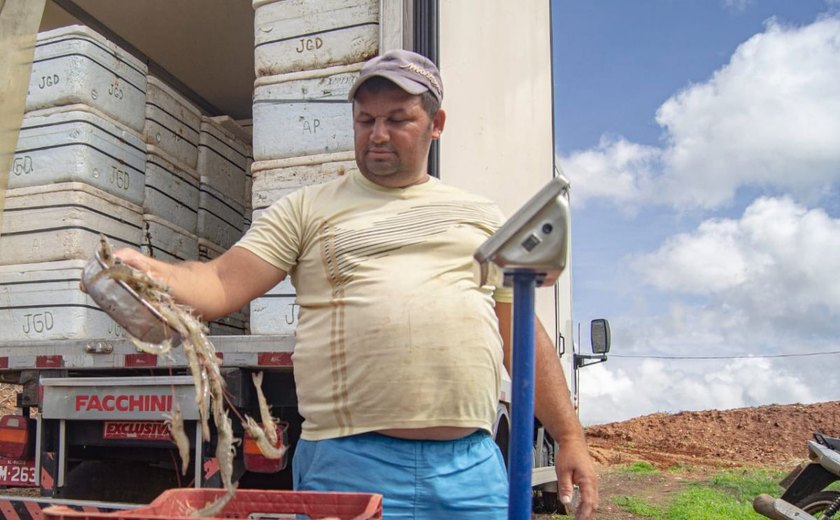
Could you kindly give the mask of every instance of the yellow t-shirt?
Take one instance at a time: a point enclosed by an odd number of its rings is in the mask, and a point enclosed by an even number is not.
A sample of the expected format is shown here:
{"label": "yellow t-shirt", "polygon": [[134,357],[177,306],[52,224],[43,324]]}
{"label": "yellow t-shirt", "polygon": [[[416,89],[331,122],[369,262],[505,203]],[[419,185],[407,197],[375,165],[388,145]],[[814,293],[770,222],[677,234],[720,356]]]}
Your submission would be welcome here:
{"label": "yellow t-shirt", "polygon": [[[254,223],[238,245],[291,274],[300,310],[293,361],[300,412],[304,418],[302,437],[311,441],[391,428],[417,428],[437,426],[477,427],[490,431],[495,419],[502,368],[502,345],[493,308],[494,287],[479,285],[473,251],[504,222],[499,208],[488,200],[434,180],[402,189],[382,188],[355,172],[335,181],[298,190],[274,203]],[[510,301],[510,290],[496,291],[498,301]]]}

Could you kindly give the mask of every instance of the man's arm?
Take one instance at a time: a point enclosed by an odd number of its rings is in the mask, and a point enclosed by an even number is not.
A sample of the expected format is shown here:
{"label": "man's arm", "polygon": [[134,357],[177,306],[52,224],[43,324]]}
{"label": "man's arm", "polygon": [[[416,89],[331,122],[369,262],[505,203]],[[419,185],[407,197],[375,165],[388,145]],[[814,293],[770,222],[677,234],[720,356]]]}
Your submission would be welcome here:
{"label": "man's arm", "polygon": [[263,260],[249,250],[234,246],[220,256],[208,262],[192,261],[174,264],[148,257],[136,250],[127,248],[117,250],[115,254],[127,264],[148,274],[155,279],[170,287],[173,298],[179,303],[190,306],[204,319],[209,321],[236,311],[255,298],[263,294],[285,278],[286,272]]}
{"label": "man's arm", "polygon": [[[580,491],[580,502],[575,515],[575,519],[587,519],[594,518],[594,512],[598,506],[597,476],[589,454],[582,428],[572,405],[565,376],[552,341],[539,319],[535,319],[536,324],[535,339],[535,415],[558,444],[559,448],[555,461],[560,499],[565,504],[570,504],[574,484],[578,484]],[[495,308],[503,341],[505,366],[510,370],[512,311],[512,304],[497,302]]]}

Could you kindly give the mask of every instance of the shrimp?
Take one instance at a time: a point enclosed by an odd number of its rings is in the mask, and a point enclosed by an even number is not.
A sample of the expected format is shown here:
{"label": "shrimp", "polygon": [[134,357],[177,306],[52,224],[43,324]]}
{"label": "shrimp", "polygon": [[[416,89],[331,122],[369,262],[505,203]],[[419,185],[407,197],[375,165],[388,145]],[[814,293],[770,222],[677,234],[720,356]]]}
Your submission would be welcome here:
{"label": "shrimp", "polygon": [[263,456],[269,459],[278,459],[282,458],[287,450],[285,446],[279,448],[274,445],[269,443],[263,430],[256,422],[254,419],[246,415],[243,426],[248,434],[250,436],[255,440],[260,451]]}
{"label": "shrimp", "polygon": [[234,495],[238,484],[238,483],[228,488],[226,493],[218,498],[216,501],[209,503],[202,509],[196,510],[191,513],[192,517],[202,518],[213,517],[221,512]]}
{"label": "shrimp", "polygon": [[[215,348],[207,336],[208,329],[192,312],[190,308],[176,303],[169,292],[169,288],[148,275],[125,264],[114,255],[105,237],[101,235],[99,255],[106,267],[91,278],[93,282],[104,276],[127,284],[159,314],[163,320],[180,338],[195,390],[195,401],[198,408],[202,440],[210,442],[209,420],[212,406],[212,415],[218,435],[216,453],[220,469],[220,477],[228,493],[194,514],[200,516],[211,516],[220,511],[233,495],[236,485],[232,483],[233,461],[236,451],[234,444],[239,440],[234,438],[231,421],[225,408],[225,382],[220,370],[220,364]],[[179,408],[166,420],[173,438],[178,447],[182,462],[182,473],[186,473],[189,462],[189,442],[183,430],[183,418]],[[132,338],[137,348],[144,352],[159,355],[168,353],[172,347],[174,338],[168,338],[159,344],[151,344]],[[273,442],[269,443],[266,435],[251,418],[257,433],[254,438],[262,439],[260,449],[266,452],[279,452],[278,458],[286,451],[272,447],[276,442],[276,433]],[[264,407],[263,422],[272,426],[274,422],[271,418],[263,395],[261,402],[261,414]],[[259,384],[258,390],[262,396]]]}
{"label": "shrimp", "polygon": [[186,475],[189,467],[190,455],[190,445],[189,440],[185,432],[183,418],[180,408],[177,404],[171,415],[165,415],[166,420],[165,422],[178,449],[182,464],[181,471],[182,475]]}
{"label": "shrimp", "polygon": [[99,241],[99,255],[101,260],[108,266],[113,266],[114,260],[112,249],[107,239],[104,234],[100,234]]}
{"label": "shrimp", "polygon": [[171,351],[172,345],[171,337],[158,344],[145,342],[130,335],[130,339],[137,349],[144,353],[156,355],[166,355]]}
{"label": "shrimp", "polygon": [[[214,414],[218,433],[216,456],[219,466],[220,476],[223,486],[227,489],[231,489],[232,485],[233,461],[236,451],[233,445],[237,440],[233,436],[232,425],[226,411],[222,410],[218,414]],[[221,404],[217,408],[222,409]]]}
{"label": "shrimp", "polygon": [[198,356],[193,345],[189,342],[183,342],[184,353],[191,373],[196,394],[195,400],[198,408],[202,434],[202,438],[206,441],[210,441],[210,432],[208,422],[209,402],[204,375],[198,360]]}
{"label": "shrimp", "polygon": [[272,417],[265,397],[261,387],[262,385],[263,375],[262,371],[257,373],[252,373],[252,380],[256,389],[260,412],[263,432],[270,445],[275,446],[278,440],[276,428],[276,420]]}

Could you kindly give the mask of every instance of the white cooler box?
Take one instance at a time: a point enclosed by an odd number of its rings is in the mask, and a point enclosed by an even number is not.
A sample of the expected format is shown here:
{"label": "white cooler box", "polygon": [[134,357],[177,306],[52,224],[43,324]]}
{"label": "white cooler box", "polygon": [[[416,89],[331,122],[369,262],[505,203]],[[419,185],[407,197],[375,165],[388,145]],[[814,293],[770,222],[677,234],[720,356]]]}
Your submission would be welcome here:
{"label": "white cooler box", "polygon": [[12,189],[7,191],[0,238],[0,265],[44,262],[71,259],[90,259],[99,246],[100,234],[105,235],[114,248],[123,247],[139,248],[142,235],[142,208],[83,183],[59,183],[54,185]]}
{"label": "white cooler box", "polygon": [[198,259],[201,261],[209,261],[223,254],[226,250],[226,249],[206,239],[199,237],[198,240]]}
{"label": "white cooler box", "polygon": [[255,162],[252,167],[253,173],[253,183],[251,204],[255,211],[265,209],[277,200],[290,193],[305,186],[319,184],[333,180],[358,170],[353,151],[339,153],[300,157],[288,159]]}
{"label": "white cooler box", "polygon": [[153,215],[178,225],[189,233],[195,233],[197,228],[197,216],[199,197],[199,179],[196,171],[176,161],[161,150],[154,146],[148,144],[147,149],[145,197],[143,204],[145,213]]}
{"label": "white cooler box", "polygon": [[153,215],[147,214],[143,216],[144,222],[144,232],[140,249],[146,255],[169,262],[179,262],[198,259],[198,237],[173,223]]}
{"label": "white cooler box", "polygon": [[145,125],[143,131],[143,136],[146,142],[158,147],[178,161],[193,169],[197,167],[199,137],[201,118],[200,110],[159,79],[149,75],[145,110]]}
{"label": "white cooler box", "polygon": [[347,98],[349,91],[358,75],[359,65],[354,65],[309,72],[259,78],[255,83],[253,110],[253,157],[257,161],[354,150],[352,105]]}
{"label": "white cooler box", "polygon": [[337,65],[363,62],[377,54],[379,47],[379,0],[254,0],[252,4],[254,8],[255,46],[254,52],[256,77],[296,71],[316,69]]}
{"label": "white cooler box", "polygon": [[210,335],[241,335],[249,333],[248,315],[241,310],[230,315],[219,318],[207,324]]}
{"label": "white cooler box", "polygon": [[200,180],[197,232],[198,237],[203,238],[226,249],[230,247],[242,237],[244,224],[244,209],[242,205],[215,189],[208,183],[209,179],[203,176]]}
{"label": "white cooler box", "polygon": [[252,127],[251,120],[235,120],[228,116],[217,116],[210,118],[216,123],[229,132],[239,142],[246,146],[246,150],[248,155],[245,162],[245,177],[244,190],[242,202],[246,209],[246,215],[250,206],[252,177],[251,176],[251,166],[253,162],[252,149]]}
{"label": "white cooler box", "polygon": [[287,275],[286,279],[262,296],[253,300],[250,304],[250,333],[254,335],[289,334],[294,334],[299,319],[299,307],[296,303],[295,289]]}
{"label": "white cooler box", "polygon": [[250,162],[252,158],[251,149],[240,137],[225,129],[223,125],[211,118],[203,117],[200,132],[198,152],[198,165],[197,170],[200,177],[207,178],[207,183],[214,189],[224,193],[238,204],[243,206],[245,199],[245,190],[246,178]]}
{"label": "white cooler box", "polygon": [[103,114],[84,105],[71,106],[31,112],[23,120],[9,176],[8,188],[15,188],[73,181],[84,182],[135,204],[142,204],[144,196],[146,156],[145,145],[136,133],[108,118]]}
{"label": "white cooler box", "polygon": [[123,330],[96,305],[90,297],[79,289],[79,281],[87,260],[66,260],[64,261],[0,266],[0,341],[17,341],[79,339],[119,339],[127,336]]}
{"label": "white cooler box", "polygon": [[142,62],[89,28],[81,25],[75,25],[40,33],[36,44],[26,105],[27,111],[50,107],[79,103],[90,105],[138,132],[142,132],[145,118],[146,86],[147,66]]}

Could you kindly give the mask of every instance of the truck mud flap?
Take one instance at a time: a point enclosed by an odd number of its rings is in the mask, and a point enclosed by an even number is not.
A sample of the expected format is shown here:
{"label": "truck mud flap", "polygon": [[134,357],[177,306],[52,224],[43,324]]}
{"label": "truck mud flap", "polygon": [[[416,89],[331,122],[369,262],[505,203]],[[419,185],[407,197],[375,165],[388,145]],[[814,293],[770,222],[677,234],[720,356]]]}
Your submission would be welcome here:
{"label": "truck mud flap", "polygon": [[88,501],[54,499],[46,498],[31,498],[12,496],[0,496],[0,518],[7,520],[40,520],[44,519],[43,510],[49,506],[60,505],[66,506],[77,511],[90,512],[108,512],[136,508],[137,504],[122,504]]}

